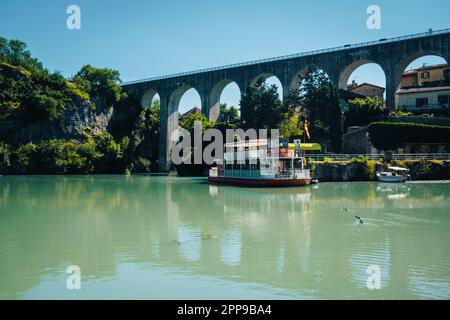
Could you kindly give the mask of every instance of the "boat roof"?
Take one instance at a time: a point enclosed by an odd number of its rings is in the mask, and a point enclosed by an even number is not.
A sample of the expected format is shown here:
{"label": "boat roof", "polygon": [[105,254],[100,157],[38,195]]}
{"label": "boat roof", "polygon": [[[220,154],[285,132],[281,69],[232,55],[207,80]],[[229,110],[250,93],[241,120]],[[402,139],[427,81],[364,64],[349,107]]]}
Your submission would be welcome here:
{"label": "boat roof", "polygon": [[392,166],[393,167],[388,167],[389,170],[398,171],[408,171],[410,170],[405,168]]}
{"label": "boat roof", "polygon": [[300,149],[306,151],[321,151],[321,145],[317,143],[301,143],[299,147],[292,143],[290,143],[289,146],[290,149],[294,149],[298,150]]}
{"label": "boat roof", "polygon": [[254,140],[247,140],[235,142],[227,143],[224,144],[225,148],[244,147],[257,147],[261,146],[268,145],[268,143],[267,139],[258,139]]}

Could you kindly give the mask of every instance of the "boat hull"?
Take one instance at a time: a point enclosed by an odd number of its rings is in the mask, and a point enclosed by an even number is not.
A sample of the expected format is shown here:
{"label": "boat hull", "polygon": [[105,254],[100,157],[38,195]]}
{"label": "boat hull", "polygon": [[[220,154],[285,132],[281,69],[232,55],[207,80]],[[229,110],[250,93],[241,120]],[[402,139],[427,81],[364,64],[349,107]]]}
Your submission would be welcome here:
{"label": "boat hull", "polygon": [[401,183],[405,182],[405,177],[401,176],[387,176],[377,175],[377,177],[380,182],[393,183]]}
{"label": "boat hull", "polygon": [[293,179],[247,179],[237,178],[215,177],[208,177],[208,182],[216,184],[225,184],[238,185],[260,187],[288,187],[305,186],[311,184],[311,178]]}

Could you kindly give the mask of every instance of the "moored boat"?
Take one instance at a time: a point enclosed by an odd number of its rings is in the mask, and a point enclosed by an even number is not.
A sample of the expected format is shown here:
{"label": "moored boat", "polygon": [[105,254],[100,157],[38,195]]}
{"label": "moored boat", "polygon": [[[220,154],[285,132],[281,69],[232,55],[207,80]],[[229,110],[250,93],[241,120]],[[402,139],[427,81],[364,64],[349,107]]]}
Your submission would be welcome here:
{"label": "moored boat", "polygon": [[216,166],[210,169],[208,180],[210,183],[240,185],[259,187],[289,187],[309,185],[311,182],[310,170],[305,167],[305,158],[300,155],[298,150],[290,148],[288,144],[280,143],[278,154],[275,154],[269,147],[267,140],[250,140],[243,142],[238,142],[225,145],[227,152],[224,153],[224,159],[220,159],[216,160]]}
{"label": "moored boat", "polygon": [[409,179],[409,175],[408,174],[409,170],[405,168],[397,167],[388,167],[387,171],[376,172],[377,179],[381,182],[392,183],[402,183],[408,180]]}

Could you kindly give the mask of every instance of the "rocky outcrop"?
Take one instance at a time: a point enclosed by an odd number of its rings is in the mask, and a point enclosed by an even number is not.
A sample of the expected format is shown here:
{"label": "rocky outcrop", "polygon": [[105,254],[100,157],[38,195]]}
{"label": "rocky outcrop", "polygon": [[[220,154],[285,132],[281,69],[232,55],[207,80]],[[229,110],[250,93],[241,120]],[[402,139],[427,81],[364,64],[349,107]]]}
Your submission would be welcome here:
{"label": "rocky outcrop", "polygon": [[315,178],[322,182],[330,182],[353,181],[369,181],[375,179],[375,171],[374,162],[368,165],[363,163],[333,162],[330,163],[324,162],[320,163],[315,163],[313,166],[313,174]]}
{"label": "rocky outcrop", "polygon": [[394,163],[397,165],[409,168],[412,180],[437,180],[450,179],[450,161],[437,161],[435,160],[431,161],[422,160],[418,161],[395,161]]}
{"label": "rocky outcrop", "polygon": [[59,122],[49,123],[39,123],[26,128],[22,128],[15,134],[14,141],[18,144],[25,142],[32,141],[36,143],[43,140],[54,139],[82,139],[85,132],[99,132],[106,131],[113,114],[113,108],[107,106],[104,100],[100,98],[96,98],[87,101],[80,99],[73,102],[68,102],[65,106],[63,114]]}

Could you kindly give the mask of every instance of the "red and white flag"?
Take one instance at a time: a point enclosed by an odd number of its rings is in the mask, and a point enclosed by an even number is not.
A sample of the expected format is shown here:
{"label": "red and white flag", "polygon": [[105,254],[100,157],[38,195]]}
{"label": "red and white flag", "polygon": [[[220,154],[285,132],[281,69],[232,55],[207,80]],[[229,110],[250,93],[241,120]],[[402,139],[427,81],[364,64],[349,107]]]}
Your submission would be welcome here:
{"label": "red and white flag", "polygon": [[310,140],[310,136],[308,127],[308,123],[306,119],[304,121],[304,131],[308,140]]}

